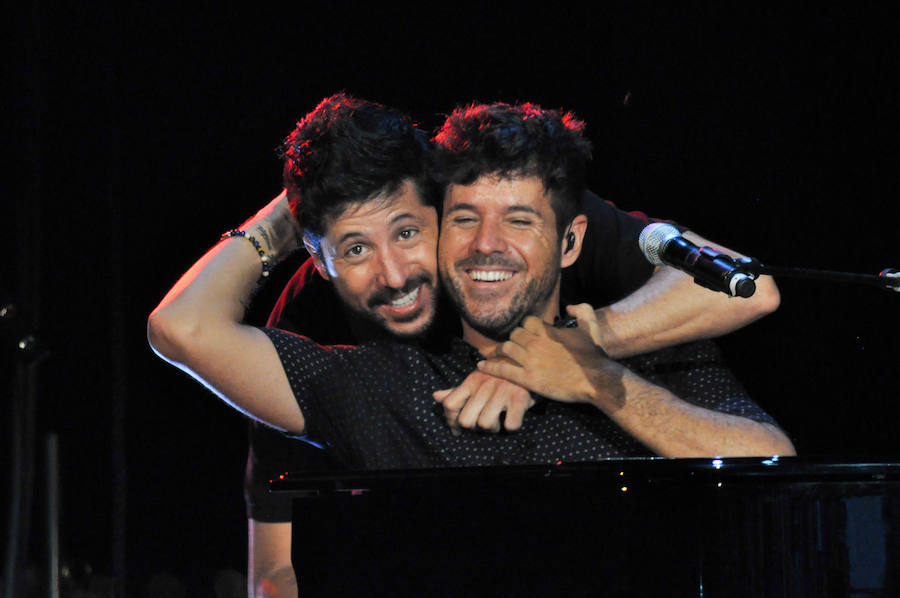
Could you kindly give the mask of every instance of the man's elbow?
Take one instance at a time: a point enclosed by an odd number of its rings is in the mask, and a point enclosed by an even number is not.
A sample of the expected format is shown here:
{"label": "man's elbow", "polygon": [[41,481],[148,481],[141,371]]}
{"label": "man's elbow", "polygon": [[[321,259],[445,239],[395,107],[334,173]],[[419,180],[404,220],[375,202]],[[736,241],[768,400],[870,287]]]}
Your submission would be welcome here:
{"label": "man's elbow", "polygon": [[760,424],[769,432],[769,438],[765,452],[765,456],[774,455],[785,457],[797,456],[797,453],[793,443],[785,432],[780,428],[772,424],[766,423]]}
{"label": "man's elbow", "polygon": [[167,307],[159,307],[149,315],[147,328],[148,340],[151,347],[159,356],[168,361],[179,363],[184,363],[191,352],[191,347],[199,336],[199,325],[190,319],[180,316]]}
{"label": "man's elbow", "polygon": [[781,299],[780,293],[774,279],[770,276],[761,276],[756,280],[755,307],[757,313],[757,317],[762,317],[772,313],[778,309],[780,305]]}
{"label": "man's elbow", "polygon": [[730,299],[729,304],[737,310],[732,312],[739,327],[747,325],[776,311],[780,305],[781,297],[773,278],[769,276],[761,276],[756,281],[756,288],[752,296],[746,299]]}

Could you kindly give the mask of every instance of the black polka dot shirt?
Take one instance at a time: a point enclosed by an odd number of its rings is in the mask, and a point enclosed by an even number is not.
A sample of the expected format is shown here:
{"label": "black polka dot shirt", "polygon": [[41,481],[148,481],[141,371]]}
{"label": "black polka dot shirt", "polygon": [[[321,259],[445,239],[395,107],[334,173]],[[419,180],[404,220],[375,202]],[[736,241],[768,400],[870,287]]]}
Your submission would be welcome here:
{"label": "black polka dot shirt", "polygon": [[[522,427],[518,432],[497,434],[466,430],[454,437],[445,421],[442,408],[433,398],[431,392],[460,385],[481,358],[475,348],[456,338],[439,350],[410,343],[380,341],[353,347],[321,347],[306,338],[276,329],[264,329],[276,348],[306,422],[306,436],[327,447],[351,469],[394,469],[582,462],[653,454],[593,406],[544,401],[526,413]],[[764,422],[775,422],[748,398],[745,391],[722,362],[716,346],[708,341],[680,346],[622,361],[635,372],[699,406]]]}

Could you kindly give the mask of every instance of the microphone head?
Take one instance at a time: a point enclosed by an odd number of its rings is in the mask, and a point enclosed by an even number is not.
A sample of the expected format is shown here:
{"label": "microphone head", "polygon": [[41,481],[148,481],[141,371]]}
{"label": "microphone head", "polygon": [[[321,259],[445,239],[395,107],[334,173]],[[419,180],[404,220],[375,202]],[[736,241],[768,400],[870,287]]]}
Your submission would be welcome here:
{"label": "microphone head", "polygon": [[681,236],[680,231],[675,226],[665,223],[652,223],[644,228],[640,233],[638,241],[640,249],[648,261],[654,265],[659,266],[664,265],[661,255],[666,243],[672,239]]}

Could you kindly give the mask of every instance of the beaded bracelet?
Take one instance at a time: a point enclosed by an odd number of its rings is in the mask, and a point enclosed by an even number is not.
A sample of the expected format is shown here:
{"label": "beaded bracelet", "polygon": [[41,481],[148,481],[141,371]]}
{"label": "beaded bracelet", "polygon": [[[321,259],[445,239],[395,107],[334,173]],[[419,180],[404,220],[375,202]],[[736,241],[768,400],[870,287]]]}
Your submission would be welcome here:
{"label": "beaded bracelet", "polygon": [[223,240],[235,237],[242,237],[249,241],[252,244],[259,256],[262,264],[262,270],[261,277],[265,278],[269,276],[271,269],[270,258],[262,248],[261,245],[256,238],[246,233],[246,231],[239,229],[232,229],[222,234],[220,240]]}

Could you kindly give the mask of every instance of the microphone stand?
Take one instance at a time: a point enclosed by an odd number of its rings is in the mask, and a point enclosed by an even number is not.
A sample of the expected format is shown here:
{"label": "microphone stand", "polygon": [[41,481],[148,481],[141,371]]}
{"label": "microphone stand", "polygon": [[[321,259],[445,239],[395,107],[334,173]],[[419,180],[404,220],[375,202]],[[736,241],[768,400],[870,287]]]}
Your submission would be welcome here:
{"label": "microphone stand", "polygon": [[850,283],[875,286],[888,290],[900,292],[900,271],[890,268],[886,268],[876,275],[792,267],[770,266],[764,265],[754,258],[745,257],[735,260],[741,269],[755,278],[762,274],[778,277],[831,282]]}
{"label": "microphone stand", "polygon": [[[12,460],[10,478],[7,546],[4,567],[4,595],[9,598],[24,595],[26,562],[31,534],[31,508],[34,488],[35,432],[37,397],[38,365],[47,353],[14,304],[3,302],[0,307],[0,350],[14,354],[15,370],[11,401],[11,415],[9,423],[9,438]],[[48,491],[54,493],[47,498],[48,565],[55,568],[58,564],[57,503],[55,436],[48,439],[47,473]],[[49,570],[48,575],[48,592],[51,597],[59,596],[58,570]]]}

